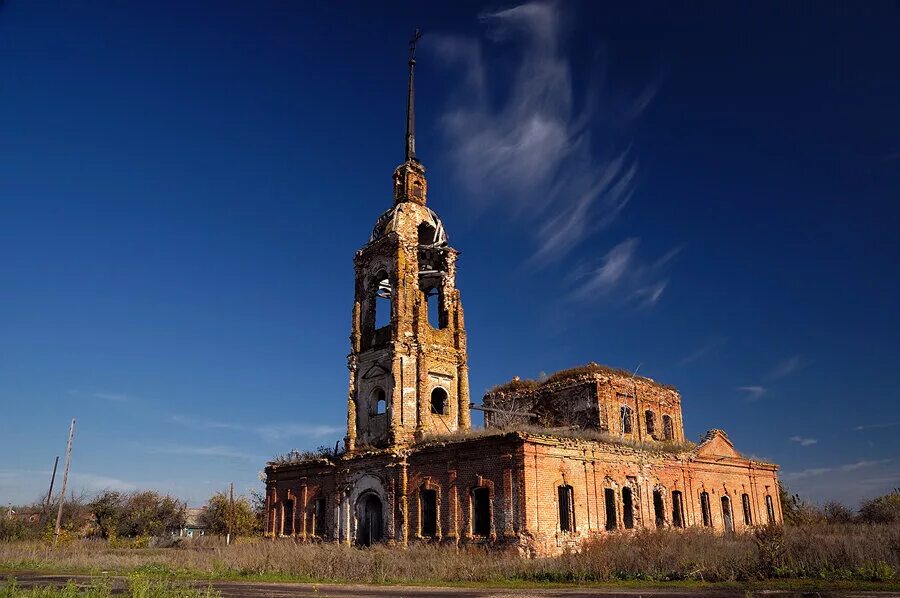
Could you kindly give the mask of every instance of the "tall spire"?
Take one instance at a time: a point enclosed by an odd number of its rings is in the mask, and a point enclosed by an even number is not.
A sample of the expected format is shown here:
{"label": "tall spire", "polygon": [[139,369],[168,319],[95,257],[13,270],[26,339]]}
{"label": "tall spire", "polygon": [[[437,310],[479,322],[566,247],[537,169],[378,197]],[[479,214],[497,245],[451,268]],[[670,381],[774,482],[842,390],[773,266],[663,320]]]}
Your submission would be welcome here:
{"label": "tall spire", "polygon": [[414,72],[416,61],[415,54],[417,41],[423,36],[417,27],[409,43],[409,76],[408,91],[407,112],[406,135],[405,161],[418,161],[415,150],[415,109]]}

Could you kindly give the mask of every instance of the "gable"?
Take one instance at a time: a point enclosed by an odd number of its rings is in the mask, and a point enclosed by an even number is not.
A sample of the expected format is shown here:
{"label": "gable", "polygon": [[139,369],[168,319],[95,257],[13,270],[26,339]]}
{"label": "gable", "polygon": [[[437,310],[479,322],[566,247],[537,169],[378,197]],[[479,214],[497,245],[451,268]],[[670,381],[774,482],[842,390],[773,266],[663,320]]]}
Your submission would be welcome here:
{"label": "gable", "polygon": [[719,430],[713,430],[708,432],[705,439],[696,449],[696,455],[699,457],[717,457],[744,458],[735,448],[725,433]]}

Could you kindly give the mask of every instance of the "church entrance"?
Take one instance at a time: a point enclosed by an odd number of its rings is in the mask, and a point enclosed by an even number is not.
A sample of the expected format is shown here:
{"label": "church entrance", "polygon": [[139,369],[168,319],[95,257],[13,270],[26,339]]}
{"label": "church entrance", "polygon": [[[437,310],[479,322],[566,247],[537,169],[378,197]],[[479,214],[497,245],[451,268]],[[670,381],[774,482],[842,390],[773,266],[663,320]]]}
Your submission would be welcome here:
{"label": "church entrance", "polygon": [[364,546],[369,546],[382,540],[383,534],[382,509],[382,503],[379,497],[375,493],[369,492],[360,497],[357,503],[357,532],[356,536],[357,544]]}

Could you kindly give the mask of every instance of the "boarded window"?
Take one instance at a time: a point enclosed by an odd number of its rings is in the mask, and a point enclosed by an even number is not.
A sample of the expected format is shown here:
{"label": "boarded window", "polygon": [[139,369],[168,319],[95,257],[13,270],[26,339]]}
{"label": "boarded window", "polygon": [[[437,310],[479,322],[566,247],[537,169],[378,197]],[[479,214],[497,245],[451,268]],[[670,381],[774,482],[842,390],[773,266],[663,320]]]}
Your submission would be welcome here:
{"label": "boarded window", "polygon": [[722,496],[721,500],[723,521],[724,525],[726,531],[733,532],[734,528],[730,498],[727,496]]}
{"label": "boarded window", "polygon": [[604,493],[605,497],[606,528],[608,530],[615,530],[617,527],[615,492],[612,488],[606,488]]}
{"label": "boarded window", "polygon": [[662,419],[663,421],[663,434],[665,440],[673,440],[674,436],[673,422],[671,416],[665,414]]}
{"label": "boarded window", "polygon": [[665,511],[662,493],[660,490],[654,490],[653,495],[653,502],[655,521],[656,527],[663,527],[665,523]]}
{"label": "boarded window", "polygon": [[421,522],[421,535],[428,537],[435,537],[437,534],[437,491],[432,489],[424,489],[420,491]]}
{"label": "boarded window", "polygon": [[701,509],[702,513],[703,525],[707,527],[712,527],[712,522],[709,498],[708,492],[702,492],[700,496],[701,500]]}
{"label": "boarded window", "polygon": [[573,489],[570,485],[558,486],[559,527],[561,531],[568,532],[575,532],[574,502],[574,496]]}
{"label": "boarded window", "polygon": [[372,397],[372,406],[371,413],[374,415],[380,415],[386,413],[386,406],[385,391],[380,388],[376,388]]}
{"label": "boarded window", "polygon": [[448,394],[446,390],[440,387],[433,388],[431,395],[431,413],[434,414],[446,415],[448,412]]}
{"label": "boarded window", "polygon": [[682,493],[679,491],[672,491],[672,522],[673,526],[680,528],[684,527],[684,514]]}
{"label": "boarded window", "polygon": [[623,524],[626,529],[632,529],[634,526],[634,516],[633,493],[631,488],[626,486],[622,488],[623,514]]}
{"label": "boarded window", "polygon": [[294,499],[287,499],[283,504],[283,523],[282,534],[290,536],[294,534]]}
{"label": "boarded window", "polygon": [[749,495],[745,493],[742,496],[742,501],[744,524],[751,527],[752,521],[751,504]]}
{"label": "boarded window", "polygon": [[327,531],[327,501],[325,497],[320,497],[315,501],[314,520],[314,534],[317,536],[324,536]]}
{"label": "boarded window", "polygon": [[655,426],[656,424],[655,417],[655,413],[651,410],[645,410],[645,422],[647,434],[651,436],[654,436],[656,432]]}
{"label": "boarded window", "polygon": [[472,490],[472,517],[473,515],[472,530],[473,534],[477,536],[490,536],[491,524],[490,492],[488,488],[484,487],[479,487]]}
{"label": "boarded window", "polygon": [[623,406],[620,411],[620,416],[622,424],[622,428],[623,432],[627,434],[632,433],[633,421],[632,423],[633,413],[631,407]]}
{"label": "boarded window", "polygon": [[770,524],[775,522],[775,515],[773,501],[771,495],[766,495],[765,502],[766,500],[767,517]]}

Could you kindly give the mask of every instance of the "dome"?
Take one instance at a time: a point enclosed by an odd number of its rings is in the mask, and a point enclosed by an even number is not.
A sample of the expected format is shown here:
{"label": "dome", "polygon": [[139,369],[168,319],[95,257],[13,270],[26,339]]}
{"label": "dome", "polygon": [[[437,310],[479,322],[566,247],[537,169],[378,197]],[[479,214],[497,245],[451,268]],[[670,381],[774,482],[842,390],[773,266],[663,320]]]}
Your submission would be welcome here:
{"label": "dome", "polygon": [[402,202],[381,214],[377,220],[372,232],[369,242],[373,242],[388,233],[402,230],[406,227],[401,224],[405,221],[414,220],[421,236],[423,230],[422,225],[427,225],[425,228],[434,233],[428,235],[430,239],[420,241],[421,244],[435,246],[445,246],[448,242],[448,238],[442,222],[436,213],[429,208],[409,202]]}

